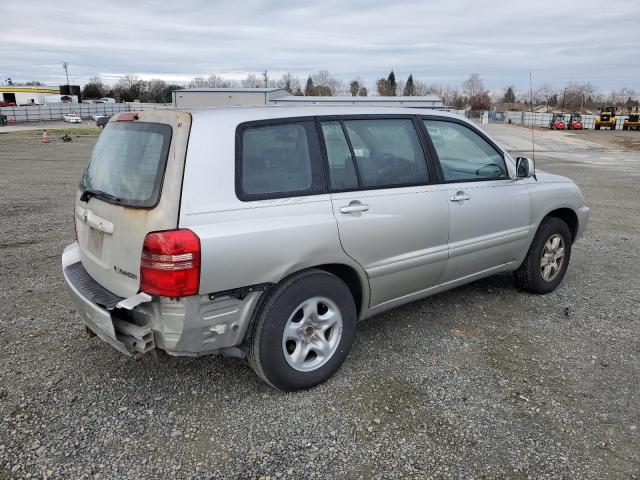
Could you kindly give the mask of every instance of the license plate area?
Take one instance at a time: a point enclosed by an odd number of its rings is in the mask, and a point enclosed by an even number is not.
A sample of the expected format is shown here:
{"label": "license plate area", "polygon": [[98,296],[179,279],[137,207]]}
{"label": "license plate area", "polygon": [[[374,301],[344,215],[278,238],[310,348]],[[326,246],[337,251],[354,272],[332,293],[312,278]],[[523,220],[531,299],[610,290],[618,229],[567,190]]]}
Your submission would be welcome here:
{"label": "license plate area", "polygon": [[89,227],[87,242],[87,249],[90,254],[96,258],[102,259],[103,252],[104,234],[102,231]]}

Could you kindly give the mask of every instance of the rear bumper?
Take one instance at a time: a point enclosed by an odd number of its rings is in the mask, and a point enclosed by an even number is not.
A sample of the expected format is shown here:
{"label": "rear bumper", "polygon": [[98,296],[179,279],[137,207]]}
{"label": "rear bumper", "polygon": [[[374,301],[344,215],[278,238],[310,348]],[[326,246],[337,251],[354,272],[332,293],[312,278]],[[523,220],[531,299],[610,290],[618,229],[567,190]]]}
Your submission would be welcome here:
{"label": "rear bumper", "polygon": [[74,266],[81,265],[78,244],[74,243],[65,248],[62,258],[62,267],[66,285],[77,313],[87,327],[88,327],[101,339],[123,353],[129,355],[133,354],[127,347],[124,342],[118,339],[116,334],[111,312],[105,308],[98,306],[89,296],[91,291],[95,286],[89,285],[87,279],[82,276]]}
{"label": "rear bumper", "polygon": [[111,293],[90,277],[80,262],[80,256],[78,244],[74,243],[63,250],[62,265],[65,281],[78,314],[84,323],[101,339],[123,353],[130,355],[136,352],[145,353],[158,347],[175,356],[195,356],[217,353],[242,343],[255,307],[260,297],[261,292],[253,292],[240,299],[230,295],[211,298],[207,295],[199,295],[177,299],[150,297],[151,301],[127,303],[135,297],[125,300]]}

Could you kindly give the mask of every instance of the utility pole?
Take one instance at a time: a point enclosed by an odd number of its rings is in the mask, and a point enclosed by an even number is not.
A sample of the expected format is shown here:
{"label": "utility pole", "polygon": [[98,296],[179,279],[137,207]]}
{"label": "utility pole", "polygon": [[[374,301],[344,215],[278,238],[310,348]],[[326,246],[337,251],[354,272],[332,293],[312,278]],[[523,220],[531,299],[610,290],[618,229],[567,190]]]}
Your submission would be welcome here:
{"label": "utility pole", "polygon": [[268,73],[266,69],[265,70],[263,73],[264,83],[264,87],[267,88],[268,88]]}
{"label": "utility pole", "polygon": [[68,62],[64,60],[62,64],[65,71],[67,84],[66,82],[66,84],[69,85],[68,66]]}

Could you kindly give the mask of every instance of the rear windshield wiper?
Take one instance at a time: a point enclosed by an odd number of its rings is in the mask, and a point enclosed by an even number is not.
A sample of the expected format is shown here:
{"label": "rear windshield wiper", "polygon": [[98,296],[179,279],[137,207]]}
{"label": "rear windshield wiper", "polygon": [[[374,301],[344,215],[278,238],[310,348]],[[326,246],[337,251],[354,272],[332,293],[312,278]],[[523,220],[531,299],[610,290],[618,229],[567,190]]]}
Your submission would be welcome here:
{"label": "rear windshield wiper", "polygon": [[88,189],[84,189],[81,194],[80,201],[84,202],[88,202],[89,199],[95,196],[109,200],[117,203],[121,203],[122,199],[113,195],[100,190]]}

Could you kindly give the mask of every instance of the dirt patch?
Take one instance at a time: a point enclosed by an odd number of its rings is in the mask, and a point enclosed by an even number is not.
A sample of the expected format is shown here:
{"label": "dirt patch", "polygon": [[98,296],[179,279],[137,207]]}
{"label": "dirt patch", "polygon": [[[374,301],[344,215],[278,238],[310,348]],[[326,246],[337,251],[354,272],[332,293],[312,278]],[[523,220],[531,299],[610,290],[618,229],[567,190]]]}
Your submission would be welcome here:
{"label": "dirt patch", "polygon": [[640,151],[640,131],[629,131],[617,130],[613,131],[607,130],[601,130],[597,131],[593,130],[583,130],[581,131],[571,131],[565,132],[569,135],[605,146],[613,149],[617,149],[633,151]]}

